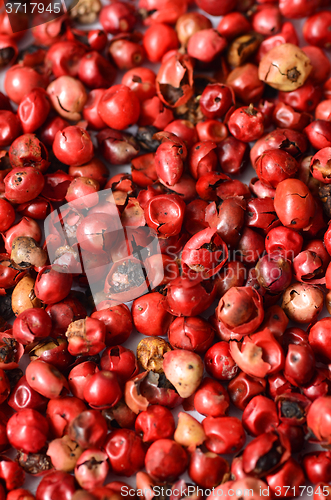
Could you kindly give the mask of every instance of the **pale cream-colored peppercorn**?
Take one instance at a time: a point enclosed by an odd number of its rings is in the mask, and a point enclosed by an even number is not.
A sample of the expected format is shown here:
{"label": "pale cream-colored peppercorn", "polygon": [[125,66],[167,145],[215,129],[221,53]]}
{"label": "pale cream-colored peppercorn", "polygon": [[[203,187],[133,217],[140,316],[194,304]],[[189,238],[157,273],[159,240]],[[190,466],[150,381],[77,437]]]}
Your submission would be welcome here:
{"label": "pale cream-colored peppercorn", "polygon": [[41,267],[45,265],[47,260],[47,253],[43,249],[39,247],[35,240],[31,237],[23,236],[19,236],[14,239],[12,245],[11,255],[11,259],[19,269],[25,269],[34,266]]}
{"label": "pale cream-colored peppercorn", "polygon": [[169,343],[159,337],[147,337],[140,341],[137,347],[137,357],[138,361],[144,370],[151,370],[162,375],[163,371],[163,356],[166,352],[171,351],[171,347]]}
{"label": "pale cream-colored peppercorn", "polygon": [[264,56],[259,65],[259,79],[276,89],[283,91],[291,91],[295,90],[303,85],[308,77],[312,69],[312,66],[308,57],[298,46],[288,43],[277,46],[272,49]]}
{"label": "pale cream-colored peppercorn", "polygon": [[69,9],[70,17],[83,24],[89,24],[95,22],[101,9],[102,5],[100,0],[78,0],[77,2],[73,1],[72,3],[73,7]]}

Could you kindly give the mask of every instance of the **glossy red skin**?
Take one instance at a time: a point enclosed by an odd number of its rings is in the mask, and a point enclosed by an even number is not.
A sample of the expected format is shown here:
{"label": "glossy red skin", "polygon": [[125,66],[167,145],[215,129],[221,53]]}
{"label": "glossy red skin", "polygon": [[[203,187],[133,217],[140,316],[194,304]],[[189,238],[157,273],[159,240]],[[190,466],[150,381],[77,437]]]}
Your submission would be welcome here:
{"label": "glossy red skin", "polygon": [[[185,104],[193,95],[193,66],[192,59],[186,55],[182,55],[177,52],[174,55],[171,51],[170,54],[167,58],[163,60],[156,78],[156,87],[157,95],[163,103],[170,107],[177,107]],[[166,94],[163,91],[164,85],[170,85],[176,88],[181,88],[183,94],[172,98],[168,98]]]}
{"label": "glossy red skin", "polygon": [[15,462],[9,458],[2,456],[0,460],[0,477],[4,484],[7,490],[12,490],[19,487],[23,485],[25,479],[25,475],[24,471],[20,468],[19,464]]}
{"label": "glossy red skin", "polygon": [[331,363],[331,352],[329,340],[330,336],[330,327],[331,323],[330,318],[326,317],[327,318],[323,318],[315,323],[310,330],[309,335],[309,343],[313,351],[317,358],[326,363]]}
{"label": "glossy red skin", "polygon": [[147,225],[156,231],[161,238],[168,238],[176,235],[180,233],[184,217],[185,208],[185,204],[178,195],[165,195],[156,196],[149,200],[144,211]]}
{"label": "glossy red skin", "polygon": [[304,446],[304,431],[302,427],[281,423],[277,429],[279,433],[284,433],[290,442],[291,449],[293,453],[301,452]]}
{"label": "glossy red skin", "polygon": [[[252,333],[256,330],[263,321],[264,315],[261,298],[259,294],[253,288],[247,287],[233,287],[220,299],[216,312],[216,319],[220,322],[219,329],[224,335],[228,335],[231,338],[236,338],[238,339],[245,335]],[[231,307],[224,308],[226,301],[231,301]],[[229,317],[233,318],[235,322],[229,321]],[[238,316],[241,311],[243,316]],[[242,311],[241,308],[244,304],[244,308]],[[250,310],[250,314],[246,313]]]}
{"label": "glossy red skin", "polygon": [[198,134],[197,140],[202,141],[212,141],[218,144],[224,140],[228,135],[228,131],[225,125],[217,120],[209,119],[204,122],[200,122],[196,125],[196,129]]}
{"label": "glossy red skin", "polygon": [[188,459],[187,454],[183,447],[174,441],[169,439],[157,439],[149,448],[145,457],[145,467],[148,474],[154,479],[158,481],[173,481],[185,471],[188,463]]}
{"label": "glossy red skin", "polygon": [[141,44],[137,43],[134,36],[130,37],[130,35],[127,37],[123,36],[113,37],[110,43],[109,50],[108,48],[109,57],[116,67],[121,70],[128,70],[138,66],[144,63],[145,59],[145,51]]}
{"label": "glossy red skin", "polygon": [[74,476],[64,472],[60,471],[52,471],[42,478],[38,486],[36,493],[36,500],[61,500],[71,500],[73,495],[76,490],[76,482]]}
{"label": "glossy red skin", "polygon": [[105,47],[107,43],[107,36],[105,32],[103,30],[99,29],[93,29],[95,30],[90,30],[87,35],[88,43],[92,50],[102,51]]}
{"label": "glossy red skin", "polygon": [[83,401],[75,397],[63,397],[50,400],[47,406],[46,414],[49,424],[51,433],[54,438],[59,438],[68,433],[68,427],[72,420],[86,410],[86,406]]}
{"label": "glossy red skin", "polygon": [[165,54],[170,50],[177,49],[178,45],[178,39],[176,31],[168,25],[163,23],[155,23],[150,26],[145,32],[143,38],[143,45],[147,55],[148,59],[153,63],[160,62]]}
{"label": "glossy red skin", "polygon": [[[331,183],[331,176],[328,171],[329,167],[328,166],[329,161],[331,157],[331,142],[326,146],[328,147],[323,147],[312,157],[310,167],[310,171],[314,178],[320,181],[325,184]],[[329,122],[324,122],[329,126]],[[317,124],[320,122],[316,122]]]}
{"label": "glossy red skin", "polygon": [[307,384],[311,379],[314,374],[315,370],[315,358],[312,350],[309,345],[295,345],[291,344],[293,345],[289,345],[288,351],[285,362],[284,374],[291,383],[296,386],[301,386]]}
{"label": "glossy red skin", "polygon": [[27,236],[32,237],[38,244],[41,240],[41,231],[39,226],[36,221],[28,217],[24,217],[15,225],[11,226],[11,228],[5,232],[4,239],[6,252],[11,253],[12,246],[13,240],[17,237],[23,236]]}
{"label": "glossy red skin", "polygon": [[[80,486],[89,491],[99,487],[101,488],[105,480],[109,470],[109,464],[107,459],[107,455],[104,451],[96,449],[89,449],[84,451],[78,459],[74,471],[75,477]],[[94,465],[91,467],[91,463]]]}
{"label": "glossy red skin", "polygon": [[328,395],[329,389],[329,383],[328,376],[327,372],[323,369],[319,369],[317,368],[314,375],[310,381],[303,389],[303,394],[307,397],[312,401],[313,401],[320,397]]}
{"label": "glossy red skin", "polygon": [[18,116],[9,110],[0,110],[0,125],[1,129],[0,142],[0,147],[10,146],[13,141],[21,134],[22,129],[20,120]]}
{"label": "glossy red skin", "polygon": [[85,410],[70,421],[68,428],[68,434],[70,438],[76,442],[83,448],[100,448],[104,443],[108,430],[106,420],[99,411],[93,410]]}
{"label": "glossy red skin", "polygon": [[240,12],[230,12],[223,17],[220,21],[217,27],[217,31],[224,37],[228,40],[234,39],[238,36],[246,33],[251,30],[251,25],[247,18]]}
{"label": "glossy red skin", "polygon": [[271,431],[279,426],[279,419],[276,404],[270,399],[262,395],[258,395],[251,399],[244,411],[242,417],[242,422],[245,429],[250,435],[255,436]]}
{"label": "glossy red skin", "polygon": [[[266,476],[266,480],[271,492],[276,495],[280,493],[284,498],[292,498],[296,495],[296,491],[299,491],[306,481],[304,473],[300,465],[294,458],[290,457],[281,467],[278,471],[273,473]],[[287,489],[288,485],[291,488]]]}
{"label": "glossy red skin", "polygon": [[104,93],[99,102],[98,111],[101,118],[108,126],[116,129],[117,130],[123,130],[136,123],[138,120],[140,112],[140,103],[135,93],[130,88],[121,84],[119,85],[115,85],[111,87]]}
{"label": "glossy red skin", "polygon": [[173,112],[163,104],[157,95],[152,97],[152,98],[144,100],[141,104],[141,111],[138,123],[139,126],[152,126],[158,129],[164,129],[174,118]]}
{"label": "glossy red skin", "polygon": [[33,167],[18,167],[20,168],[15,168],[4,178],[5,188],[5,197],[10,201],[14,203],[23,203],[32,200],[40,194],[44,186],[44,179],[42,173],[37,169]]}
{"label": "glossy red skin", "polygon": [[[35,496],[32,493],[25,489],[21,488],[10,491],[7,496],[7,500],[35,500]],[[2,497],[0,495],[1,500],[2,500]],[[3,499],[5,499],[4,495]]]}
{"label": "glossy red skin", "polygon": [[252,26],[253,30],[265,36],[272,35],[280,31],[282,23],[281,15],[277,6],[269,5],[271,6],[266,5],[259,9],[255,12],[252,18]]}
{"label": "glossy red skin", "polygon": [[205,416],[216,417],[221,417],[227,414],[230,402],[228,394],[224,386],[220,383],[208,377],[205,377],[194,395],[194,409]]}
{"label": "glossy red skin", "polygon": [[9,98],[17,104],[19,104],[27,94],[35,88],[38,87],[45,89],[48,83],[48,79],[45,75],[41,74],[34,69],[20,64],[17,64],[13,66],[6,72],[4,84],[5,91]]}
{"label": "glossy red skin", "polygon": [[52,268],[52,266],[45,266],[38,274],[35,285],[34,289],[37,297],[44,302],[48,304],[54,304],[66,298],[69,293],[71,289],[72,283],[72,274],[61,273]]}
{"label": "glossy red skin", "polygon": [[68,126],[69,126],[69,122],[60,116],[55,116],[57,117],[51,118],[44,123],[40,132],[40,137],[42,141],[46,146],[51,147],[53,144],[55,136],[57,132],[62,130]]}
{"label": "glossy red skin", "polygon": [[226,342],[218,342],[209,348],[205,355],[204,359],[207,372],[211,375],[218,380],[232,380],[236,376],[238,371],[238,367],[232,358],[229,349],[229,344]]}
{"label": "glossy red skin", "polygon": [[309,125],[312,119],[311,115],[305,112],[301,113],[294,110],[292,106],[285,104],[285,102],[278,102],[274,108],[272,114],[272,121],[275,126],[281,128],[285,128],[290,129],[301,132]]}
{"label": "glossy red skin", "polygon": [[83,109],[83,118],[87,121],[90,128],[94,130],[100,130],[106,128],[106,124],[101,118],[98,112],[98,107],[100,100],[103,95],[105,91],[102,87],[101,89],[94,89],[89,92],[86,102]]}
{"label": "glossy red skin", "polygon": [[220,3],[216,0],[196,0],[196,3],[198,7],[209,14],[213,15],[214,16],[219,16],[224,15],[231,11],[235,8],[235,3],[237,3],[233,0],[225,0],[224,2]]}
{"label": "glossy red skin", "polygon": [[26,379],[29,385],[41,395],[49,399],[53,399],[59,396],[65,395],[68,391],[68,384],[66,378],[52,365],[41,360],[31,361],[26,370]]}
{"label": "glossy red skin", "polygon": [[139,414],[135,421],[135,431],[137,435],[141,436],[143,442],[153,442],[162,438],[172,438],[176,427],[173,415],[169,409],[159,405],[150,405],[147,409]]}
{"label": "glossy red skin", "polygon": [[124,383],[125,382],[138,374],[139,370],[137,360],[133,351],[122,346],[115,346],[106,349],[102,354],[100,362],[101,369],[110,371],[116,374],[118,378],[118,380]]}
{"label": "glossy red skin", "polygon": [[248,226],[262,229],[266,235],[271,229],[280,225],[280,221],[279,221],[274,208],[274,204],[272,198],[254,198],[249,200],[247,204],[247,210],[245,214],[245,221]]}
{"label": "glossy red skin", "polygon": [[244,372],[240,372],[235,378],[230,381],[228,387],[228,391],[230,398],[231,402],[238,408],[243,411],[251,399],[259,394],[264,393],[267,385],[266,379],[255,377],[251,377]]}
{"label": "glossy red skin", "polygon": [[7,230],[11,227],[15,220],[15,211],[11,204],[7,201],[1,198],[0,203],[0,231],[2,232]]}
{"label": "glossy red skin", "polygon": [[[310,142],[313,147],[320,150],[330,148],[331,144],[331,130],[329,121],[321,120],[316,120],[309,124],[304,130],[307,135]],[[328,183],[329,180],[328,175],[322,176],[320,172],[319,174],[318,169],[314,169],[315,173],[314,177],[322,181],[320,182]],[[323,162],[323,152],[321,156],[322,164]]]}
{"label": "glossy red skin", "polygon": [[47,340],[44,342],[42,341],[37,344],[36,349],[42,349],[42,352],[38,353],[34,350],[31,352],[30,350],[30,360],[39,359],[48,363],[56,367],[60,371],[65,371],[72,365],[74,361],[74,357],[69,353],[68,348],[68,344],[65,339],[61,338],[56,338],[48,348],[45,347],[45,343],[47,346]]}
{"label": "glossy red skin", "polygon": [[63,163],[73,166],[82,165],[90,161],[93,157],[94,152],[93,149],[93,144],[89,135],[85,130],[77,126],[69,126],[57,132],[54,139],[53,146],[53,151],[56,157]]}
{"label": "glossy red skin", "polygon": [[68,376],[68,381],[70,390],[74,396],[80,399],[84,400],[84,390],[85,386],[88,381],[97,370],[97,364],[91,361],[86,361],[79,364],[73,368],[70,372]]}
{"label": "glossy red skin", "polygon": [[299,168],[298,162],[288,153],[282,150],[267,150],[260,156],[256,160],[254,167],[259,178],[263,183],[270,187],[276,188],[280,182],[290,177],[294,177],[294,176]]}
{"label": "glossy red skin", "polygon": [[228,126],[229,130],[234,137],[239,140],[243,142],[249,142],[254,141],[260,138],[264,131],[264,121],[263,116],[261,112],[254,108],[253,115],[249,112],[247,107],[241,107],[234,111],[231,115],[228,122]]}
{"label": "glossy red skin", "polygon": [[[288,439],[282,434],[278,435],[276,431],[272,431],[261,434],[247,445],[243,453],[243,469],[246,474],[253,474],[256,476],[263,476],[272,471],[278,466],[285,462],[291,456],[290,447]],[[277,446],[279,450],[278,457],[277,455],[278,461],[274,460],[271,464],[267,462],[265,467],[267,470],[256,471],[255,469],[260,458],[267,456],[274,446]]]}
{"label": "glossy red skin", "polygon": [[331,65],[329,60],[324,51],[320,48],[312,45],[306,46],[301,48],[309,58],[312,65],[313,69],[309,77],[312,82],[316,84],[322,84],[328,79],[331,69]]}
{"label": "glossy red skin", "polygon": [[77,77],[79,68],[80,61],[87,51],[87,46],[75,40],[65,40],[52,44],[47,53],[45,60],[46,66],[50,68],[56,78],[64,75],[68,75],[73,77]]}
{"label": "glossy red skin", "polygon": [[195,180],[202,176],[210,172],[216,171],[217,165],[217,156],[214,150],[218,147],[214,142],[211,141],[197,142],[190,150],[188,160],[190,173]]}
{"label": "glossy red skin", "polygon": [[[196,236],[204,234],[210,234],[213,229],[216,230],[219,237],[221,237],[225,244],[231,248],[235,248],[240,240],[241,238],[244,222],[246,203],[241,196],[234,196],[224,199],[216,205],[216,203],[210,203],[205,210],[205,220],[209,225],[212,229],[203,231],[205,233],[200,232]],[[216,190],[217,195],[219,195],[218,187]],[[223,253],[227,256],[227,250]]]}
{"label": "glossy red skin", "polygon": [[176,316],[195,316],[200,314],[210,306],[215,298],[216,294],[216,286],[206,283],[201,283],[199,278],[192,278],[184,277],[179,277],[172,281],[167,285],[166,308],[172,314]]}
{"label": "glossy red skin", "polygon": [[0,369],[0,404],[4,402],[8,397],[10,393],[10,384],[5,372],[3,369]]}
{"label": "glossy red skin", "polygon": [[207,351],[207,350],[212,344],[214,337],[214,331],[211,325],[206,321],[198,317],[190,317],[186,318],[180,317],[182,318],[176,318],[171,324],[168,331],[168,338],[171,345],[177,349],[184,349],[196,352],[201,354]]}
{"label": "glossy red skin", "polygon": [[234,93],[231,87],[217,83],[212,84],[208,84],[201,95],[200,104],[201,110],[204,115],[208,118],[213,119],[221,118],[228,113],[235,104],[235,100]]}
{"label": "glossy red skin", "polygon": [[229,472],[229,464],[224,458],[211,453],[210,452],[204,453],[198,448],[190,454],[190,461],[188,469],[188,473],[191,479],[199,486],[203,488],[212,488],[221,483],[226,473]]}
{"label": "glossy red skin", "polygon": [[38,411],[31,409],[24,409],[13,415],[9,420],[7,424],[7,434],[10,444],[17,449],[21,449],[26,453],[35,453],[41,450],[46,443],[48,435],[49,427],[48,423],[45,417],[41,415]]}
{"label": "glossy red skin", "polygon": [[278,184],[275,195],[274,204],[277,215],[284,226],[292,229],[299,230],[309,226],[314,216],[315,210],[315,205],[313,197],[306,185],[301,181],[297,179],[286,179]]}
{"label": "glossy red skin", "polygon": [[325,396],[319,398],[312,403],[308,410],[307,417],[307,423],[308,427],[313,433],[316,438],[320,441],[325,444],[329,444],[331,441],[331,433],[330,428],[331,420],[331,396]]}
{"label": "glossy red skin", "polygon": [[196,199],[191,202],[186,206],[184,224],[186,231],[191,235],[195,234],[200,231],[208,227],[208,223],[205,220],[205,210],[209,204],[205,201],[200,199]]}
{"label": "glossy red skin", "polygon": [[158,292],[153,292],[136,299],[133,303],[132,308],[132,315],[134,324],[139,332],[149,336],[165,336],[170,325],[174,317],[165,309],[166,298]]}
{"label": "glossy red skin", "polygon": [[98,311],[92,312],[91,318],[98,319],[104,323],[106,327],[106,335],[105,342],[107,346],[111,346],[124,343],[129,337],[133,328],[133,322],[131,312],[125,304],[117,304],[115,301],[104,301],[98,304]]}
{"label": "glossy red skin", "polygon": [[326,100],[321,101],[316,108],[315,112],[315,116],[316,120],[322,120],[327,121],[330,119],[331,111],[331,106],[330,99],[326,99]]}
{"label": "glossy red skin", "polygon": [[141,438],[135,434],[134,430],[126,429],[119,429],[111,432],[111,433],[104,446],[104,448],[108,456],[112,469],[116,473],[114,474],[124,475],[128,477],[138,472],[144,466],[145,454],[145,449]]}
{"label": "glossy red skin", "polygon": [[247,63],[242,66],[240,66],[231,71],[226,80],[226,84],[230,86],[234,90],[235,96],[245,104],[248,105],[252,102],[258,102],[262,97],[264,86],[263,82],[260,81],[258,77],[258,67],[251,63]]}
{"label": "glossy red skin", "polygon": [[225,174],[238,174],[242,172],[248,163],[249,149],[249,145],[239,140],[232,136],[229,136],[220,143],[217,148],[217,153],[219,162],[221,166],[222,170]]}
{"label": "glossy red skin", "polygon": [[287,43],[291,43],[295,45],[299,45],[299,40],[295,28],[291,22],[285,22],[282,27],[281,32],[275,35],[267,37],[265,40],[263,40],[259,48],[256,58],[259,63],[263,57],[273,48],[282,44]]}
{"label": "glossy red skin", "polygon": [[188,41],[187,48],[187,52],[189,56],[198,60],[204,63],[210,63],[226,48],[227,44],[226,39],[221,36],[215,29],[211,28],[207,28],[198,31],[191,36]]}
{"label": "glossy red skin", "polygon": [[15,339],[24,345],[31,343],[36,340],[47,337],[51,334],[52,326],[51,319],[43,309],[33,308],[26,310],[17,316],[13,324],[13,335]]}
{"label": "glossy red skin", "polygon": [[312,113],[320,101],[322,97],[322,91],[321,87],[314,84],[308,81],[302,86],[296,90],[289,92],[285,92],[279,91],[278,96],[280,101],[285,103],[293,107],[296,111],[303,112]]}
{"label": "glossy red skin", "polygon": [[264,151],[272,149],[280,149],[284,150],[296,158],[301,155],[307,150],[308,144],[305,134],[289,129],[276,129],[257,140],[257,141],[251,149],[250,156],[252,164],[254,164],[256,160]]}
{"label": "glossy red skin", "polygon": [[326,10],[322,10],[317,13],[310,16],[306,21],[303,27],[303,34],[305,39],[308,44],[316,46],[323,48],[327,48],[329,45],[331,40],[330,35],[328,28],[330,22],[331,16],[330,11]]}
{"label": "glossy red skin", "polygon": [[43,89],[35,88],[23,98],[20,103],[17,112],[18,116],[20,119],[24,133],[31,133],[35,131],[43,125],[50,111],[51,107],[47,93]]}
{"label": "glossy red skin", "polygon": [[331,479],[331,460],[329,452],[314,451],[304,455],[302,460],[302,464],[306,475],[309,481],[315,484],[322,482],[330,483]]}
{"label": "glossy red skin", "polygon": [[185,160],[187,153],[186,146],[181,142],[169,141],[165,141],[158,147],[154,157],[156,173],[161,180],[168,185],[171,186],[175,185],[180,179],[184,170],[183,160]]}
{"label": "glossy red skin", "polygon": [[192,147],[196,143],[199,141],[198,133],[196,128],[190,121],[186,120],[177,119],[168,124],[165,128],[164,131],[172,133],[179,137],[183,141],[184,141],[188,149]]}
{"label": "glossy red skin", "polygon": [[69,295],[69,296],[61,301],[61,302],[50,305],[45,309],[46,313],[50,316],[52,323],[52,336],[55,337],[59,335],[62,336],[64,335],[70,323],[79,319],[84,319],[87,315],[86,309],[79,300],[74,297]]}
{"label": "glossy red skin", "polygon": [[116,70],[111,63],[104,58],[98,51],[91,51],[84,55],[80,61],[78,73],[78,77],[81,82],[89,88],[93,89],[108,88],[113,82],[116,76]]}
{"label": "glossy red skin", "polygon": [[[228,256],[228,250],[226,245],[217,232],[217,228],[206,228],[192,236],[189,241],[185,245],[182,254],[182,264],[183,272],[189,272],[190,269],[199,273],[205,278],[213,276],[223,267],[227,260]],[[216,246],[217,250],[210,250],[203,246],[210,244]]]}
{"label": "glossy red skin", "polygon": [[229,454],[236,453],[244,446],[246,439],[245,432],[241,422],[238,418],[225,416],[216,418],[208,416],[202,422],[203,428],[207,437],[207,438],[204,444],[209,451],[219,454]]}
{"label": "glossy red skin", "polygon": [[30,217],[36,220],[44,220],[51,212],[53,208],[49,201],[41,197],[37,197],[37,198],[28,202],[21,204],[16,207],[17,212],[24,216]]}
{"label": "glossy red skin", "polygon": [[120,33],[131,32],[136,22],[136,19],[134,11],[132,7],[129,3],[125,2],[115,1],[113,4],[105,6],[101,9],[99,20],[102,25],[104,29],[107,33],[116,34]]}
{"label": "glossy red skin", "polygon": [[50,164],[48,160],[48,151],[44,144],[39,140],[35,134],[23,134],[16,139],[12,144],[9,150],[9,159],[12,166],[14,168],[34,167],[44,173],[48,168]]}
{"label": "glossy red skin", "polygon": [[91,407],[95,409],[103,409],[112,407],[122,398],[122,391],[119,384],[117,376],[112,372],[104,370],[96,373],[89,378],[85,384],[83,392],[84,398]]}
{"label": "glossy red skin", "polygon": [[280,226],[270,230],[266,237],[265,243],[265,247],[268,254],[278,252],[285,257],[292,260],[294,257],[300,253],[303,244],[303,240],[302,235],[292,229]]}
{"label": "glossy red skin", "polygon": [[121,83],[125,85],[135,92],[140,102],[142,102],[155,96],[156,92],[155,81],[156,75],[151,69],[143,67],[137,67],[129,70],[124,74]]}
{"label": "glossy red skin", "polygon": [[187,9],[187,2],[183,2],[180,0],[166,0],[160,4],[157,0],[139,0],[139,7],[146,10],[148,14],[144,21],[144,25],[148,26],[155,23],[159,22],[163,22],[169,24],[175,24],[179,17],[185,13]]}

